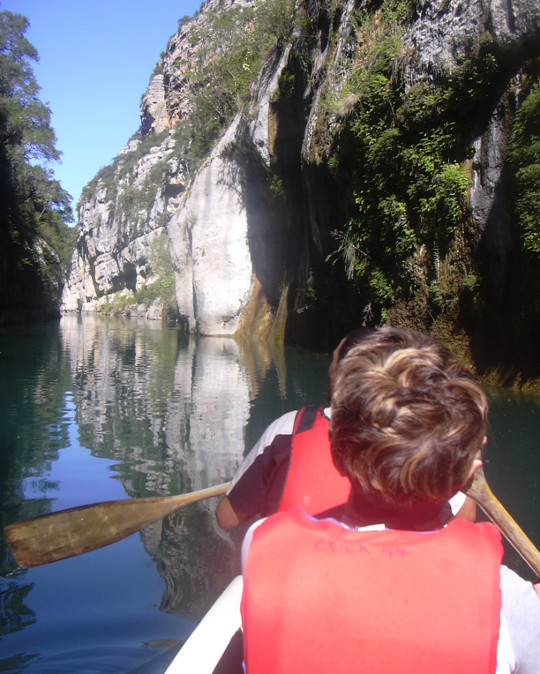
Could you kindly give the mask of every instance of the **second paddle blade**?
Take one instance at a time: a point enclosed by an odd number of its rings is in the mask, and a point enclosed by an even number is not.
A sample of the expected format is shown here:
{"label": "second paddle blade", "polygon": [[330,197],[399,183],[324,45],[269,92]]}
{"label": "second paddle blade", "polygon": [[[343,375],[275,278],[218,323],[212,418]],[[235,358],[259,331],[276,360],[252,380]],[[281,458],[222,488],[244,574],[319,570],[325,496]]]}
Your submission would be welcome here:
{"label": "second paddle blade", "polygon": [[229,483],[177,496],[111,501],[77,507],[8,525],[4,529],[5,537],[14,556],[20,567],[28,568],[45,564],[82,554],[118,541],[188,504],[225,493]]}

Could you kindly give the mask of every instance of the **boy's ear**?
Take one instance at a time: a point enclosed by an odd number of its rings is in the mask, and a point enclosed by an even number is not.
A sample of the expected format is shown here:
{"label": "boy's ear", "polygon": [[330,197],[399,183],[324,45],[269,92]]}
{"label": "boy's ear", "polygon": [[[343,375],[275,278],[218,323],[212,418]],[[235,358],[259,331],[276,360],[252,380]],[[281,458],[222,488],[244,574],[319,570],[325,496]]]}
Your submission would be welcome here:
{"label": "boy's ear", "polygon": [[472,479],[473,476],[475,471],[482,466],[482,460],[479,456],[473,460],[468,476],[468,480]]}

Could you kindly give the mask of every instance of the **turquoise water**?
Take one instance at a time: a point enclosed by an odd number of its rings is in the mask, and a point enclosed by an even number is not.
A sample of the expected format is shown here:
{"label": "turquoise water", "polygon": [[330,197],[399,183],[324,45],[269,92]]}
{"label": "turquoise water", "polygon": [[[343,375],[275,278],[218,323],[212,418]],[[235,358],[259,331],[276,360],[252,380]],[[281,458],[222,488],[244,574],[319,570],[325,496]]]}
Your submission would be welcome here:
{"label": "turquoise water", "polygon": [[[271,420],[287,410],[325,401],[328,356],[297,349],[271,350],[258,345],[240,346],[230,339],[185,337],[176,329],[145,322],[67,317],[58,325],[0,331],[0,502],[1,524],[96,501],[173,495],[228,481],[245,452]],[[238,533],[227,535],[216,526],[213,515],[215,500],[190,506],[113,545],[74,558],[27,570],[19,569],[0,535],[0,672],[163,672],[185,638],[238,569]],[[495,493],[538,546],[540,539],[539,505],[540,481],[540,397],[490,391],[493,401],[490,436],[486,457],[486,474]],[[524,575],[529,573],[515,553],[507,551],[508,562]]]}
{"label": "turquoise water", "polygon": [[[245,450],[276,415],[325,396],[328,357],[296,351],[273,353],[261,348],[242,349],[231,339],[185,338],[178,330],[144,322],[67,317],[58,325],[0,331],[0,407],[3,419],[0,429],[0,509],[2,525],[30,517],[96,501],[170,495],[192,491],[230,480]],[[18,569],[2,536],[0,542],[2,564],[0,576],[0,672],[162,672],[199,619],[238,570],[236,539],[218,529],[213,516],[215,500],[190,506],[118,543],[80,556],[28,570]]]}

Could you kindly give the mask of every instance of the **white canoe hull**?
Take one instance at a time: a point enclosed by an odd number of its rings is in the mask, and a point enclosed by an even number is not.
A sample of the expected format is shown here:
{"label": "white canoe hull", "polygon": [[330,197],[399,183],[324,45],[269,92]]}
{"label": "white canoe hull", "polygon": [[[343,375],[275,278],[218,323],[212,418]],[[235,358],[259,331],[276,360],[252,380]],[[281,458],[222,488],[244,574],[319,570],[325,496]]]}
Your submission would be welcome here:
{"label": "white canoe hull", "polygon": [[237,576],[231,582],[216,601],[189,637],[167,669],[165,674],[212,674],[216,666],[237,630],[241,627],[240,601],[242,596],[243,582],[242,576]]}

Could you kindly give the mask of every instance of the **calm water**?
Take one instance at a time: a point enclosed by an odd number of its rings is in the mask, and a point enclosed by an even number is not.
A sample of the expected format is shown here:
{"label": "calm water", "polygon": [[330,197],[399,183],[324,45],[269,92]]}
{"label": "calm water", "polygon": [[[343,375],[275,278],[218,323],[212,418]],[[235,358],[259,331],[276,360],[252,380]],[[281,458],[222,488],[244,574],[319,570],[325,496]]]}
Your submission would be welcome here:
{"label": "calm water", "polygon": [[[225,338],[187,338],[177,331],[146,322],[67,317],[58,325],[0,331],[0,512],[2,525],[48,512],[102,500],[170,495],[194,490],[229,480],[243,455],[271,420],[289,409],[325,401],[328,356],[296,349],[272,350],[259,346],[245,347]],[[18,569],[0,534],[2,567],[0,577],[0,672],[149,672],[163,672],[178,647],[237,570],[240,531],[231,535],[221,532],[213,519],[214,500],[190,506],[116,544],[71,559],[27,570]],[[490,442],[487,451],[486,474],[496,494],[536,544],[540,545],[540,397],[493,392]],[[532,577],[519,558],[508,551],[507,562],[527,577]]]}

